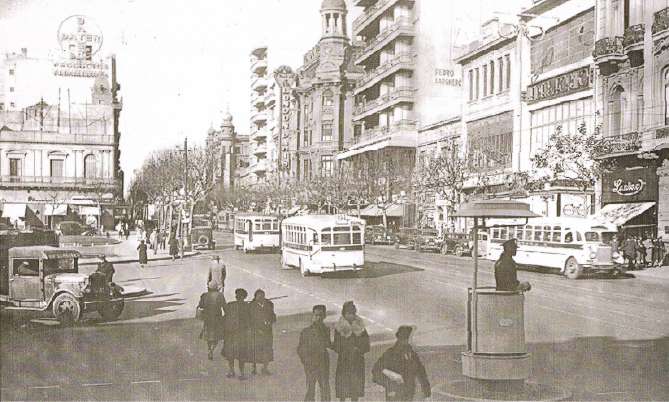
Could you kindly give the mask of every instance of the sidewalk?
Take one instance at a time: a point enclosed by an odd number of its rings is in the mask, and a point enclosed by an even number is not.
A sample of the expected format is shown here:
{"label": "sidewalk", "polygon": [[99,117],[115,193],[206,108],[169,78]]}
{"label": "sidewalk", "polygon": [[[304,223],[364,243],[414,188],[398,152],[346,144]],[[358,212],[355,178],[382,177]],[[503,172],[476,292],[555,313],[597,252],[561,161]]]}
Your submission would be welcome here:
{"label": "sidewalk", "polygon": [[669,279],[669,266],[662,266],[658,267],[653,267],[645,268],[638,270],[628,271],[628,274],[634,275],[636,277],[646,277],[658,279]]}

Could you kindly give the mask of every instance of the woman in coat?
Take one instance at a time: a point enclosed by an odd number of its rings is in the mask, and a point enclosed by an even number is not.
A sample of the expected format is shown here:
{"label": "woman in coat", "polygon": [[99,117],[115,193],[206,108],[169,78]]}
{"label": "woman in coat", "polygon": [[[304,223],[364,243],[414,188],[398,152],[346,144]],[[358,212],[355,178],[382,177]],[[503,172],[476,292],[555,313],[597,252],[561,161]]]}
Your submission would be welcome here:
{"label": "woman in coat", "polygon": [[146,245],[144,240],[141,240],[139,245],[138,245],[137,249],[139,252],[139,259],[140,267],[143,267],[147,262],[148,257],[147,256],[147,245]]}
{"label": "woman in coat", "polygon": [[178,254],[179,252],[179,245],[177,239],[173,236],[171,236],[168,243],[169,245],[169,253],[171,256],[173,261]]}
{"label": "woman in coat", "polygon": [[231,378],[235,377],[234,361],[237,360],[239,365],[240,375],[239,380],[243,381],[248,379],[245,375],[245,363],[249,361],[251,353],[249,345],[250,341],[250,323],[251,319],[250,306],[245,300],[248,294],[246,290],[239,288],[235,290],[235,296],[236,300],[227,304],[225,310],[225,339],[224,348],[221,354],[225,356],[228,361],[230,370],[226,377]]}
{"label": "woman in coat", "polygon": [[370,351],[370,339],[362,319],[356,315],[357,309],[352,301],[348,301],[343,305],[342,314],[335,326],[335,331],[333,347],[338,356],[335,378],[335,387],[336,397],[343,401],[347,398],[355,401],[364,396],[365,382],[365,365],[364,354]]}
{"label": "woman in coat", "polygon": [[267,367],[269,363],[274,361],[273,342],[273,333],[272,326],[276,321],[276,316],[273,303],[265,298],[265,292],[259,288],[254,294],[254,299],[250,302],[251,312],[251,318],[252,348],[253,354],[252,358],[253,366],[252,374],[257,374],[257,364],[263,364],[261,372],[265,375],[269,375],[270,373]]}
{"label": "woman in coat", "polygon": [[223,339],[224,330],[223,309],[225,308],[226,302],[223,293],[218,291],[218,284],[214,281],[210,281],[208,285],[208,291],[201,295],[198,307],[203,310],[203,328],[200,334],[200,338],[207,341],[208,349],[208,356],[209,360],[213,360],[213,352],[217,346],[218,342]]}

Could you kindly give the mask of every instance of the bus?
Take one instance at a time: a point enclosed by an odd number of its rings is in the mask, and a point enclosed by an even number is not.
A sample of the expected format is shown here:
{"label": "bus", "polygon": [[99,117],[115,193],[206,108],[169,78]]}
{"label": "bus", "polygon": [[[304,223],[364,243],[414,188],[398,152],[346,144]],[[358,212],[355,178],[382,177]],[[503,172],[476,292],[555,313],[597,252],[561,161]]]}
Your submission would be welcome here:
{"label": "bus", "polygon": [[287,218],[282,221],[281,228],[282,235],[281,264],[282,269],[299,268],[302,276],[329,272],[352,271],[357,274],[364,267],[364,245],[365,221],[361,219],[345,215],[307,215]]}
{"label": "bus", "polygon": [[620,255],[613,251],[612,242],[618,230],[615,225],[592,222],[586,219],[556,217],[558,218],[537,218],[531,219],[524,225],[491,228],[487,249],[487,260],[498,260],[502,252],[502,243],[511,238],[517,239],[518,249],[514,260],[521,266],[530,266],[542,268],[556,269],[571,279],[577,279],[587,272],[606,273],[612,276],[616,276],[621,273],[619,262],[621,261]]}
{"label": "bus", "polygon": [[244,253],[255,250],[270,250],[276,252],[280,251],[280,239],[279,220],[278,216],[271,215],[244,213],[240,213],[235,216],[234,221],[234,243],[235,249],[242,249]]}

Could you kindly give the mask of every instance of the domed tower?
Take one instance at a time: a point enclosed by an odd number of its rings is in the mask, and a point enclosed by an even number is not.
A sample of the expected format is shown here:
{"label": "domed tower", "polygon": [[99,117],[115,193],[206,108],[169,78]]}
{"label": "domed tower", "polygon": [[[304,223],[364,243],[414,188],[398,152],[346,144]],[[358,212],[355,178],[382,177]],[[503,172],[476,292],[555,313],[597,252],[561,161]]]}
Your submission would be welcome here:
{"label": "domed tower", "polygon": [[349,40],[346,34],[346,20],[347,10],[344,0],[323,0],[320,12],[322,17],[322,36],[319,42],[320,52],[320,62],[317,72],[322,80],[329,81],[341,81],[340,73],[345,60],[345,55]]}
{"label": "domed tower", "polygon": [[347,9],[344,0],[324,0],[321,7],[322,23],[322,38],[331,37],[340,37],[347,38],[346,27],[346,21]]}

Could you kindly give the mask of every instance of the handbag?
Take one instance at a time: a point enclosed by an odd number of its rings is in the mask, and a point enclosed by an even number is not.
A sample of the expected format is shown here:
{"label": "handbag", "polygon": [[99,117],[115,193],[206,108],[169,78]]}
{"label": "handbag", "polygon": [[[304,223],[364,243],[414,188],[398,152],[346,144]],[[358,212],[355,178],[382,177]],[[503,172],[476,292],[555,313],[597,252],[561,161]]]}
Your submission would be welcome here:
{"label": "handbag", "polygon": [[195,316],[197,320],[203,321],[204,317],[204,309],[198,306],[196,309],[196,313]]}

